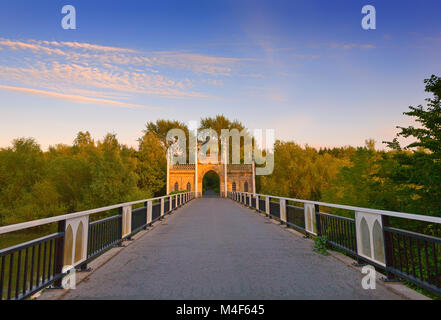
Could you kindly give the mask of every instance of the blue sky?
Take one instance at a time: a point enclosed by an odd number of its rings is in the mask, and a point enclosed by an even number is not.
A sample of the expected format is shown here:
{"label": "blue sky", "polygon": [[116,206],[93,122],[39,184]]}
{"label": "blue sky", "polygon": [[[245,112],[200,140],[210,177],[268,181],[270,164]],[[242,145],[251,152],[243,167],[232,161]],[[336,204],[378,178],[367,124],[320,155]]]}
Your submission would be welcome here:
{"label": "blue sky", "polygon": [[[58,143],[71,143],[79,130],[89,130],[95,138],[101,138],[108,132],[117,133],[120,142],[134,146],[146,122],[161,118],[187,121],[220,114],[239,119],[250,128],[274,128],[278,138],[316,146],[362,145],[367,137],[379,141],[393,139],[396,126],[412,123],[402,114],[408,106],[422,103],[425,97],[423,79],[433,74],[441,75],[441,3],[437,1],[361,1],[355,0],[315,1],[185,1],[82,1],[74,0],[40,1],[4,0],[0,5],[0,147],[8,146],[12,139],[23,136],[36,138],[43,148]],[[374,5],[377,12],[377,29],[366,31],[361,28],[361,8],[367,4]],[[68,3],[76,7],[77,30],[61,29],[61,8]]]}

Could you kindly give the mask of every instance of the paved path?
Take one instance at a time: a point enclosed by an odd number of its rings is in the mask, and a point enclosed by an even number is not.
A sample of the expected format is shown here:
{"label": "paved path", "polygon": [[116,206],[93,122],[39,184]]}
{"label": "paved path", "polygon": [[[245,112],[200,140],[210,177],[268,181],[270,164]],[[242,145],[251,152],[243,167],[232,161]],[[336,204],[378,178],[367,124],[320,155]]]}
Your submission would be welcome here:
{"label": "paved path", "polygon": [[332,257],[319,255],[313,252],[311,242],[287,231],[258,214],[230,200],[210,197],[192,201],[121,252],[110,261],[91,275],[88,281],[84,281],[66,295],[64,299],[398,299],[401,298],[379,284],[375,290],[364,290],[361,286],[362,274]]}

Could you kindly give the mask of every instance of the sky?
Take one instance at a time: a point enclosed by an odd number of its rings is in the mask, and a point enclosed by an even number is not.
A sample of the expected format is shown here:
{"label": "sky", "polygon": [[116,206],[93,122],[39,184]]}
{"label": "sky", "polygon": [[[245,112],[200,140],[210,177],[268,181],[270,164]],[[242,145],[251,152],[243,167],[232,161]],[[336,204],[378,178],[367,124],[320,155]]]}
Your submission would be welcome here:
{"label": "sky", "polygon": [[[78,131],[89,131],[95,139],[101,139],[107,133],[116,133],[120,142],[135,147],[147,122],[159,119],[173,119],[185,122],[219,114],[239,120],[250,129],[275,129],[276,138],[319,147],[363,145],[366,138],[374,138],[381,149],[381,141],[394,139],[397,125],[409,125],[413,121],[402,113],[411,105],[423,104],[426,97],[423,80],[433,74],[441,75],[441,2],[437,0],[405,1],[312,0],[266,1],[231,0],[125,1],[55,0],[2,0],[0,4],[0,147],[7,147],[17,137],[34,137],[43,148],[60,143],[71,144]],[[364,30],[361,25],[363,5],[373,5],[376,10],[376,30]],[[60,12],[64,5],[73,5],[76,10],[76,30],[64,30],[60,24],[65,15]]]}

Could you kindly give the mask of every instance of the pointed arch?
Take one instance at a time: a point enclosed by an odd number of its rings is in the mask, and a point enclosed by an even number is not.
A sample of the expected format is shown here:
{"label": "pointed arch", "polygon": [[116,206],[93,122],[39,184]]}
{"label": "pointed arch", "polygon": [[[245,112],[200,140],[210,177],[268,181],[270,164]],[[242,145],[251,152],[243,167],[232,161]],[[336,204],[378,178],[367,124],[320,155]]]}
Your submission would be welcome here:
{"label": "pointed arch", "polygon": [[78,226],[75,239],[75,246],[74,263],[76,263],[83,259],[83,235],[84,231],[83,222],[81,221]]}
{"label": "pointed arch", "polygon": [[385,262],[384,244],[383,237],[383,232],[379,222],[376,220],[373,226],[372,237],[373,237],[374,255],[374,259],[378,261]]}
{"label": "pointed arch", "polygon": [[361,247],[363,255],[367,256],[368,257],[372,257],[371,247],[370,238],[370,233],[368,225],[366,219],[363,217],[360,223],[361,237],[362,245]]}
{"label": "pointed arch", "polygon": [[72,265],[72,261],[73,243],[73,233],[71,225],[69,224],[65,231],[64,254],[64,266],[68,266]]}

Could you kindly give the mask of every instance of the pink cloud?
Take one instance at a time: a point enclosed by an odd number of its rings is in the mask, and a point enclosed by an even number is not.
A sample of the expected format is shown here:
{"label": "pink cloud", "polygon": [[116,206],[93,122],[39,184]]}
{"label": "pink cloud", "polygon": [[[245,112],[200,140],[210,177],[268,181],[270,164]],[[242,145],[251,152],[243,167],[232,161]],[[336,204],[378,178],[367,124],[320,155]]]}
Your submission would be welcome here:
{"label": "pink cloud", "polygon": [[73,102],[85,104],[90,104],[123,108],[140,109],[161,109],[160,107],[148,106],[127,103],[114,100],[105,99],[89,97],[78,95],[69,94],[65,94],[54,92],[36,89],[0,85],[0,89],[10,91],[23,93],[36,96],[45,97]]}

